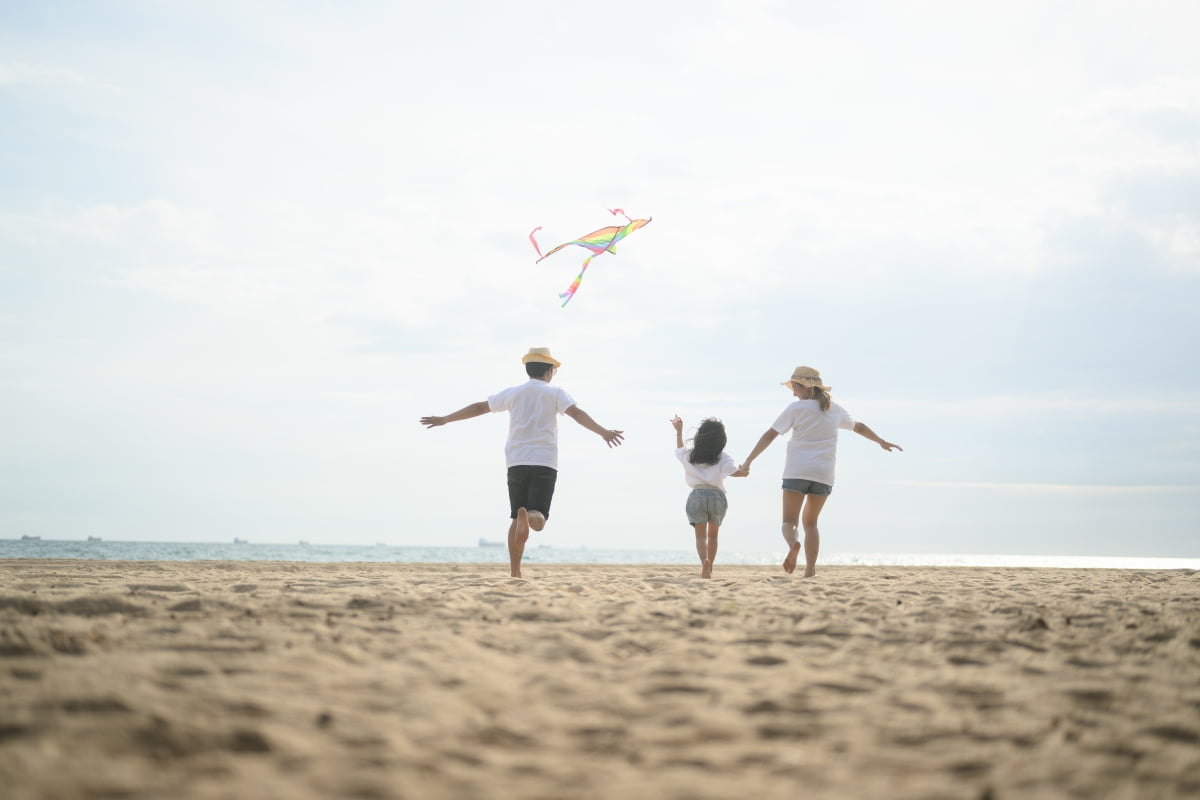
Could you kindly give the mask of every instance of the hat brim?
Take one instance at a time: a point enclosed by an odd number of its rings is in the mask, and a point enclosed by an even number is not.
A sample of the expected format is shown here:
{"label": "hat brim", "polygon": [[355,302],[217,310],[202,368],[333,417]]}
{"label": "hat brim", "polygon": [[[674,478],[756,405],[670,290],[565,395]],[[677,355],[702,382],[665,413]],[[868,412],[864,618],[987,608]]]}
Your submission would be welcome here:
{"label": "hat brim", "polygon": [[809,380],[802,380],[790,379],[783,382],[779,385],[790,387],[794,384],[804,386],[808,388],[819,388],[827,392],[831,391],[831,387]]}
{"label": "hat brim", "polygon": [[547,356],[538,354],[528,354],[522,358],[522,364],[533,363],[541,363],[548,364],[557,368],[561,366],[561,362],[551,356]]}

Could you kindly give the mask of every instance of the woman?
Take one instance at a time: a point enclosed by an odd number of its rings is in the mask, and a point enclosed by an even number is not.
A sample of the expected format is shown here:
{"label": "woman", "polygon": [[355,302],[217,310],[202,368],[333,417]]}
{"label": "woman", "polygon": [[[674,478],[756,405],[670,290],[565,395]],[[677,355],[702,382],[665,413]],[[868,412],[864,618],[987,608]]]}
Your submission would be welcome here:
{"label": "woman", "polygon": [[803,524],[806,561],[805,577],[813,577],[820,544],[817,522],[819,515],[832,490],[834,479],[838,429],[851,430],[877,443],[887,451],[903,449],[881,438],[862,422],[855,421],[847,411],[830,399],[831,387],[823,385],[818,370],[800,365],[783,385],[789,387],[797,399],[786,408],[771,427],[761,437],[741,466],[748,471],[752,462],[782,433],[792,430],[782,481],[783,509],[782,534],[790,549],[782,565],[787,574],[794,571],[801,546],[798,537],[798,524]]}

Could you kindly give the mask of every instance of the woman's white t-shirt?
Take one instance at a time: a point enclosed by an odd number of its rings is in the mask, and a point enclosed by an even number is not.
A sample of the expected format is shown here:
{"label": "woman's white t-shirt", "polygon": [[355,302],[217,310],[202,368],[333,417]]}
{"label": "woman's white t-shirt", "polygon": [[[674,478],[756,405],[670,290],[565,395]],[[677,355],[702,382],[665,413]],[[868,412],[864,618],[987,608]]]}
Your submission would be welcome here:
{"label": "woman's white t-shirt", "polygon": [[786,408],[771,427],[781,435],[791,430],[792,436],[788,443],[783,479],[795,479],[815,481],[832,486],[834,482],[838,429],[853,429],[855,421],[851,415],[837,403],[832,403],[828,411],[822,411],[816,399],[798,399]]}
{"label": "woman's white t-shirt", "polygon": [[509,411],[509,436],[505,448],[506,467],[525,465],[552,467],[557,470],[557,416],[575,404],[568,392],[539,379],[530,379],[526,383],[505,389],[487,399],[491,412]]}
{"label": "woman's white t-shirt", "polygon": [[684,466],[685,480],[688,486],[694,488],[700,485],[705,485],[724,490],[724,478],[736,472],[738,467],[730,455],[722,452],[717,464],[693,464],[688,461],[693,448],[677,448],[674,453]]}

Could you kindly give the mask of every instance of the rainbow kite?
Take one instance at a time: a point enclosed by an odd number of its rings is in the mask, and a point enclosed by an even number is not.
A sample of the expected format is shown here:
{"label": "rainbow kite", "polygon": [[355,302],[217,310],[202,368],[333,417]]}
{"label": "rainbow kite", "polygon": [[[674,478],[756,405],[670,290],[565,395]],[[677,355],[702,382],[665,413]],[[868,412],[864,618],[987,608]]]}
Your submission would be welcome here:
{"label": "rainbow kite", "polygon": [[608,209],[611,214],[624,216],[628,222],[623,226],[608,226],[592,232],[578,239],[561,244],[543,255],[533,235],[542,228],[538,227],[529,233],[529,238],[540,258],[534,263],[539,263],[569,245],[578,245],[591,251],[582,263],[581,270],[567,290],[560,294],[563,308],[575,294],[593,257],[606,252],[615,254],[616,243],[650,222],[652,218],[634,220],[624,213],[624,209]]}

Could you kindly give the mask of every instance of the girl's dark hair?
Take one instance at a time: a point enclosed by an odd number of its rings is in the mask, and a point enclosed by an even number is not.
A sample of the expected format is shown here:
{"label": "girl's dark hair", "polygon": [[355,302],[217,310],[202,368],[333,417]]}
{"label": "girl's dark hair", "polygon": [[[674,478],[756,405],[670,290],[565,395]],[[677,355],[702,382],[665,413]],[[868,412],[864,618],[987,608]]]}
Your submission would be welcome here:
{"label": "girl's dark hair", "polygon": [[525,367],[527,374],[530,378],[540,379],[548,372],[553,369],[553,365],[542,362],[526,362]]}
{"label": "girl's dark hair", "polygon": [[715,418],[707,418],[701,422],[693,438],[693,449],[689,457],[689,463],[704,465],[718,463],[727,443],[726,431],[722,422]]}

